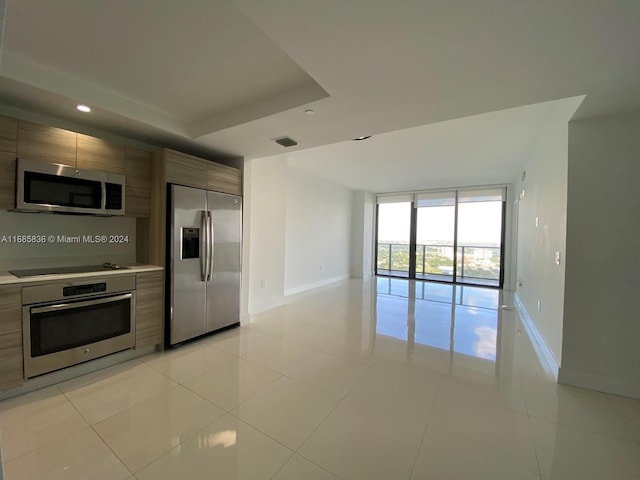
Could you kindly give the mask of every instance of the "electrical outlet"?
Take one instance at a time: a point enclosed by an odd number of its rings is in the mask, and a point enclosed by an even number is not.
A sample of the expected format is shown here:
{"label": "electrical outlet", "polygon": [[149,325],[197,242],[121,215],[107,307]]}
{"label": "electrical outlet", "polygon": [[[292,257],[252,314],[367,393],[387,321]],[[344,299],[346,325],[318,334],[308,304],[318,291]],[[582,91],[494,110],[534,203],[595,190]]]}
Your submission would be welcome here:
{"label": "electrical outlet", "polygon": [[561,261],[561,255],[559,251],[556,251],[555,254],[555,263],[558,265],[560,265]]}

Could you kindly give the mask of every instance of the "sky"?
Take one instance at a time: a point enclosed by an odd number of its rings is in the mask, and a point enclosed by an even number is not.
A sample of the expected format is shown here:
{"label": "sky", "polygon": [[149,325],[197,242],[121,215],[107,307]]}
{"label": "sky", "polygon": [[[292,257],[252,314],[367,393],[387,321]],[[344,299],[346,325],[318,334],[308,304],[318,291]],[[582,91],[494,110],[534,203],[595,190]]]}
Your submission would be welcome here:
{"label": "sky", "polygon": [[[458,215],[458,244],[462,245],[487,244],[500,245],[501,238],[502,202],[495,201],[491,202],[482,202],[460,203]],[[440,207],[423,207],[418,209],[417,244],[428,244],[434,241],[438,243],[447,242],[453,245],[454,215],[454,206],[442,206]],[[398,203],[380,204],[378,234],[379,243],[409,242],[410,214],[411,203],[407,202]]]}

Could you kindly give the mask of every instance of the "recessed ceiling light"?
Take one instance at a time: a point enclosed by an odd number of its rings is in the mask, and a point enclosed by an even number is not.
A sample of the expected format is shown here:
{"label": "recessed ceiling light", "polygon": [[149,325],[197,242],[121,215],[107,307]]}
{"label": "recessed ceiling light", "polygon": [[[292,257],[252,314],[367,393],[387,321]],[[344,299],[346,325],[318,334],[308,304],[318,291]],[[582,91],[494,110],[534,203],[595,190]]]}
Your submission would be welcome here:
{"label": "recessed ceiling light", "polygon": [[310,116],[315,114],[315,111],[311,109],[308,109],[304,111],[305,114]]}
{"label": "recessed ceiling light", "polygon": [[86,113],[91,112],[91,108],[89,106],[82,104],[76,106],[77,110],[81,111]]}
{"label": "recessed ceiling light", "polygon": [[368,139],[372,136],[370,135],[366,135],[368,136],[362,136],[351,139],[354,141],[360,141]]}

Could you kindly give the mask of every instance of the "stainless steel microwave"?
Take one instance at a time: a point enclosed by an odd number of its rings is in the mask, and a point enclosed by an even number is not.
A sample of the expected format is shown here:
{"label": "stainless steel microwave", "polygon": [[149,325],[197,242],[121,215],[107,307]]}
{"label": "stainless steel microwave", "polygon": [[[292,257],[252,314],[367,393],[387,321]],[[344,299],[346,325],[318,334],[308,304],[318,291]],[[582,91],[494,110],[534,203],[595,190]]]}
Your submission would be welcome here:
{"label": "stainless steel microwave", "polygon": [[18,158],[17,163],[16,194],[15,206],[17,211],[34,211],[60,213],[90,214],[99,215],[125,215],[125,176],[113,173],[75,168],[71,166]]}

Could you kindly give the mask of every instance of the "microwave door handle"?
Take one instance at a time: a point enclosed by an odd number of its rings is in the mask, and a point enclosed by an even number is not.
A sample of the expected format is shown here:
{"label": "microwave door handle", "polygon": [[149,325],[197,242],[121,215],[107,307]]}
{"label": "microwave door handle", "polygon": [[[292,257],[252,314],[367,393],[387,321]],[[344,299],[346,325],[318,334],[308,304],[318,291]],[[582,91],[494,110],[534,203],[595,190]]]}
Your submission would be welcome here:
{"label": "microwave door handle", "polygon": [[103,212],[106,208],[106,184],[105,180],[100,182],[101,186],[101,193],[102,191],[101,200],[101,204],[100,208]]}
{"label": "microwave door handle", "polygon": [[207,219],[206,212],[202,210],[201,214],[200,237],[200,253],[199,251],[200,265],[201,281],[206,281],[207,270],[208,252],[208,240],[207,223]]}
{"label": "microwave door handle", "polygon": [[208,210],[209,234],[208,238],[209,242],[209,265],[207,281],[211,281],[212,277],[213,268],[214,252],[214,240],[215,238],[214,233],[214,229],[212,216],[212,212]]}

